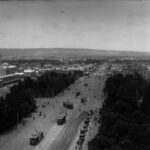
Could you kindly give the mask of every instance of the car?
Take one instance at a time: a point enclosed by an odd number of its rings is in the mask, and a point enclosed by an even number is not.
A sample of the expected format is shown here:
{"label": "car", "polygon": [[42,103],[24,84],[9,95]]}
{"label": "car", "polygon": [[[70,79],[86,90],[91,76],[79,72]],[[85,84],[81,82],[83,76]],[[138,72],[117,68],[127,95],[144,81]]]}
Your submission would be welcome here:
{"label": "car", "polygon": [[84,141],[85,139],[85,134],[81,134],[80,132],[79,139]]}
{"label": "car", "polygon": [[82,144],[79,145],[78,142],[75,149],[80,150],[82,150]]}
{"label": "car", "polygon": [[80,133],[83,134],[85,134],[87,132],[87,128],[82,127],[84,128],[80,129]]}
{"label": "car", "polygon": [[86,104],[86,98],[84,97],[85,98],[81,98],[81,103]]}
{"label": "car", "polygon": [[71,102],[67,101],[68,102],[64,102],[63,105],[64,107],[69,109],[73,109],[73,104]]}
{"label": "car", "polygon": [[90,118],[91,114],[90,116],[90,113],[87,113],[87,118]]}
{"label": "car", "polygon": [[78,139],[77,144],[81,146],[83,144],[84,140],[80,139]]}
{"label": "car", "polygon": [[90,121],[87,119],[84,121],[85,122],[83,123],[88,125]]}

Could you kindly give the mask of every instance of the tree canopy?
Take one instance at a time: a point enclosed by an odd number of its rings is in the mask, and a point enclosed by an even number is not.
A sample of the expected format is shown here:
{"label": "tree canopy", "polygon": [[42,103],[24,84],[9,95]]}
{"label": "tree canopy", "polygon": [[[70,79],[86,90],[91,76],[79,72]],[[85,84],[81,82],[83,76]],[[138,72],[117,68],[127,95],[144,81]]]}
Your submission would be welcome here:
{"label": "tree canopy", "polygon": [[118,74],[108,78],[105,85],[104,92],[106,96],[104,103],[100,111],[100,124],[99,131],[97,135],[94,139],[89,142],[89,150],[99,150],[97,149],[106,150],[136,150],[134,149],[142,150],[146,150],[150,149],[150,143],[148,142],[150,137],[150,83],[141,77],[139,74],[122,76],[122,74]]}

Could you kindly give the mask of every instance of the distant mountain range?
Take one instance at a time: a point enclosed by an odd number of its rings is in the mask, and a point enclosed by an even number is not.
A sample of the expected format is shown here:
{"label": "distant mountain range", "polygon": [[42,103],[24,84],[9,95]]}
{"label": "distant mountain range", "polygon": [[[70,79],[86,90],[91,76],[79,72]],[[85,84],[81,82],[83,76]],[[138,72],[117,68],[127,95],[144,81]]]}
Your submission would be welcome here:
{"label": "distant mountain range", "polygon": [[36,58],[43,57],[57,57],[61,58],[76,57],[93,57],[116,56],[123,56],[140,57],[145,57],[150,56],[150,53],[146,52],[142,52],[128,51],[118,51],[106,50],[102,50],[84,49],[66,48],[44,48],[26,49],[2,49],[1,47],[0,52],[1,56],[2,54],[2,58],[24,58],[22,57],[28,58],[32,57]]}

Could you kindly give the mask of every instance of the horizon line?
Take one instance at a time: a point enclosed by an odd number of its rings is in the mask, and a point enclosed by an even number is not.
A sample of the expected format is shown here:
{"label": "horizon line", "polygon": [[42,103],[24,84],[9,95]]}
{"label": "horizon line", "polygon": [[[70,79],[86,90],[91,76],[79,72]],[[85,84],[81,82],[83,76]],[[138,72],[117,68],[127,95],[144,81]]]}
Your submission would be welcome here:
{"label": "horizon line", "polygon": [[4,49],[3,50],[7,49],[8,50],[13,49],[20,50],[18,49],[23,50],[28,50],[31,49],[31,50],[35,49],[33,50],[38,49],[72,49],[76,50],[74,49],[79,50],[89,50],[104,51],[115,51],[119,52],[117,51],[122,52],[134,52],[143,53],[141,52],[146,53],[150,53],[150,51],[146,51],[132,50],[126,50],[112,49],[102,49],[88,48],[75,48],[71,47],[65,48],[55,47],[47,48],[49,47],[44,48],[46,47],[37,47],[33,48],[0,48],[0,50]]}

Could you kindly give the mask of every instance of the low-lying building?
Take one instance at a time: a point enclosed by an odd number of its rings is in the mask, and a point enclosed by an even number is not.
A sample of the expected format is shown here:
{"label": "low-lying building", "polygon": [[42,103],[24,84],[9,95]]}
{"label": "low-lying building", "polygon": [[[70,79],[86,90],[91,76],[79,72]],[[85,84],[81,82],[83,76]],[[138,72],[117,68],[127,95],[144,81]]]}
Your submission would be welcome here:
{"label": "low-lying building", "polygon": [[146,79],[149,79],[150,72],[148,70],[147,66],[144,66],[140,65],[142,66],[138,65],[127,65],[129,66],[124,66],[122,70],[123,75],[132,74],[130,75],[139,74]]}

